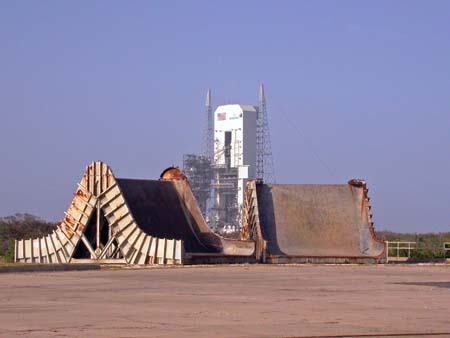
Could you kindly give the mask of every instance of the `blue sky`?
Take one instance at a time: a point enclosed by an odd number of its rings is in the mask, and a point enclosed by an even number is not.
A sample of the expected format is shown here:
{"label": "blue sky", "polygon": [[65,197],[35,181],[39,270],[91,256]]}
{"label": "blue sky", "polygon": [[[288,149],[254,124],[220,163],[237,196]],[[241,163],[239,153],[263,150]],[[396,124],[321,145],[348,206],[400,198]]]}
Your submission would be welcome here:
{"label": "blue sky", "polygon": [[288,183],[343,183],[354,177],[367,179],[376,228],[415,232],[450,231],[450,132],[450,2],[446,1],[145,1],[34,1],[0,1],[0,216],[21,212],[29,212],[50,220],[60,220],[86,164],[96,159],[108,162],[118,177],[156,178],[163,169],[172,164],[181,165],[182,153],[200,151],[204,101],[207,87],[213,90],[213,104],[233,103],[256,104],[258,82],[265,84],[277,181]]}

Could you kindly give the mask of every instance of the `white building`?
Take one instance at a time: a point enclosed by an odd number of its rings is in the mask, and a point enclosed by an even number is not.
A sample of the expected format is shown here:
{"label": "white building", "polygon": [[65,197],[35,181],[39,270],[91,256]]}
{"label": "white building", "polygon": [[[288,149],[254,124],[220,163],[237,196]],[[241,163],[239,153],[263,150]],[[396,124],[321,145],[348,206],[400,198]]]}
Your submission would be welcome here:
{"label": "white building", "polygon": [[219,106],[214,113],[214,166],[216,169],[214,175],[214,202],[216,213],[216,220],[219,226],[236,223],[236,218],[238,219],[244,203],[244,192],[247,180],[256,178],[256,168],[257,150],[256,139],[258,106],[232,104]]}
{"label": "white building", "polygon": [[267,183],[275,182],[269,135],[264,88],[260,83],[258,97],[258,106],[233,104],[219,106],[213,113],[211,91],[207,91],[205,109],[206,121],[203,133],[202,151],[201,155],[187,154],[183,156],[183,168],[189,179],[193,193],[197,200],[205,218],[212,229],[221,232],[232,232],[238,230],[240,226],[244,200],[245,188],[248,180],[257,179],[262,179]]}

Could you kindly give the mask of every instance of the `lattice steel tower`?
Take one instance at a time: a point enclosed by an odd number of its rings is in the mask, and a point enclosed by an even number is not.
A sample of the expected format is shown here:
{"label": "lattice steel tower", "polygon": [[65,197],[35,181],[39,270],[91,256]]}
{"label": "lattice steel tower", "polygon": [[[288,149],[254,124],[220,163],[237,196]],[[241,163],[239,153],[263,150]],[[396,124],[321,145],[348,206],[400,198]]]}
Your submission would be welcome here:
{"label": "lattice steel tower", "polygon": [[213,161],[214,149],[213,139],[214,135],[214,122],[212,112],[212,104],[211,91],[212,90],[208,89],[206,97],[205,110],[206,115],[205,117],[205,121],[203,133],[202,154],[208,158],[211,162]]}
{"label": "lattice steel tower", "polygon": [[211,101],[211,90],[208,89],[206,97],[206,105],[205,120],[202,141],[202,151],[200,155],[194,154],[185,154],[183,157],[183,169],[188,178],[193,193],[199,205],[201,211],[207,222],[209,218],[209,211],[211,203],[211,188],[212,172],[213,150],[213,123],[214,123],[213,119]]}
{"label": "lattice steel tower", "polygon": [[261,178],[266,183],[276,183],[271,145],[270,136],[267,113],[266,103],[264,91],[264,85],[261,83],[259,87],[259,103],[257,119],[257,132],[256,141],[257,151],[256,174],[257,178]]}

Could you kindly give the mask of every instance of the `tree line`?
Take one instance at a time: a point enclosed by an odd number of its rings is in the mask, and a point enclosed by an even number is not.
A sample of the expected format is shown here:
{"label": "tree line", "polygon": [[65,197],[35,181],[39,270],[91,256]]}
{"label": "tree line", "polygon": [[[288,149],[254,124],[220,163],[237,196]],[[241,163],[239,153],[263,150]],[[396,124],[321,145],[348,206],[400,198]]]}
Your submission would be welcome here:
{"label": "tree line", "polygon": [[[377,237],[382,240],[394,242],[398,241],[401,242],[416,242],[415,248],[411,252],[411,257],[419,259],[438,259],[445,258],[450,256],[450,252],[446,252],[444,249],[444,243],[446,242],[450,243],[450,232],[434,233],[399,233],[387,231],[377,231]],[[400,254],[407,254],[404,249]]]}
{"label": "tree line", "polygon": [[0,217],[0,256],[4,257],[5,261],[10,262],[14,260],[14,239],[24,239],[40,237],[44,236],[52,232],[56,227],[58,223],[48,222],[36,216],[25,213],[17,213],[13,215],[5,217]]}

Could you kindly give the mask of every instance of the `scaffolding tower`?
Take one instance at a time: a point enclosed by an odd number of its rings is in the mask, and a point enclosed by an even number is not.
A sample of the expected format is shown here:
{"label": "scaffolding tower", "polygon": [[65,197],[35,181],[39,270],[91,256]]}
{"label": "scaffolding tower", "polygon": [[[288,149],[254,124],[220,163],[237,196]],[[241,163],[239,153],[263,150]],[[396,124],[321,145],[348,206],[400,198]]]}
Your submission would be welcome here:
{"label": "scaffolding tower", "polygon": [[271,144],[267,113],[266,102],[264,90],[264,85],[261,83],[259,87],[259,106],[257,120],[257,138],[256,142],[257,146],[257,165],[256,172],[257,178],[263,179],[265,183],[276,183]]}
{"label": "scaffolding tower", "polygon": [[212,104],[211,91],[209,88],[207,91],[205,109],[205,119],[203,133],[202,155],[203,155],[211,160],[213,159],[214,153],[213,136],[214,138],[214,123],[212,111]]}
{"label": "scaffolding tower", "polygon": [[213,156],[213,135],[214,131],[211,100],[211,91],[209,88],[206,95],[205,112],[205,123],[203,131],[202,151],[201,155],[189,154],[185,154],[183,157],[183,170],[189,181],[193,193],[199,205],[201,211],[206,221],[209,223],[211,203],[211,193],[212,167],[211,167]]}
{"label": "scaffolding tower", "polygon": [[[209,88],[206,97],[201,155],[188,154],[183,156],[183,165],[184,171],[190,183],[193,193],[208,224],[215,231],[223,232],[225,227],[239,229],[242,210],[240,210],[238,199],[239,189],[246,189],[239,186],[240,172],[238,167],[230,166],[231,158],[234,158],[233,163],[239,162],[235,158],[243,155],[244,144],[227,144],[220,149],[214,139],[215,127],[211,92]],[[263,179],[267,183],[275,183],[275,174],[271,146],[264,87],[260,83],[258,95],[258,104],[256,108],[256,166],[253,178]],[[218,158],[225,154],[225,163],[219,163]]]}
{"label": "scaffolding tower", "polygon": [[[237,201],[238,183],[238,168],[234,168],[227,165],[212,165],[213,179],[212,187],[214,199],[211,211],[211,226],[215,231],[222,232],[226,228],[239,228],[240,220],[240,212]],[[223,203],[219,203],[218,197],[225,201]]]}
{"label": "scaffolding tower", "polygon": [[210,159],[203,155],[185,154],[183,157],[183,171],[187,177],[193,193],[197,201],[204,218],[208,221],[208,204],[211,194],[211,177],[212,179],[211,164]]}

